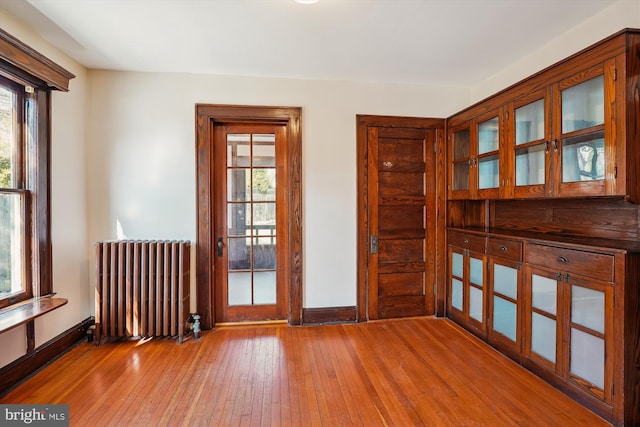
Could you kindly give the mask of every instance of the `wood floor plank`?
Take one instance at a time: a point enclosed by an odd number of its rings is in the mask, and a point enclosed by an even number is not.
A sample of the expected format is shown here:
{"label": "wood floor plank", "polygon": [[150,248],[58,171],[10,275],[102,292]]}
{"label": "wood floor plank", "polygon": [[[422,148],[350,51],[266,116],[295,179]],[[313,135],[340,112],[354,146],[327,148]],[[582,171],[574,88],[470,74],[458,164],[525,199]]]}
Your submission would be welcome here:
{"label": "wood floor plank", "polygon": [[182,345],[173,340],[130,341],[103,343],[100,347],[83,342],[0,399],[0,403],[68,403],[71,425],[108,426],[137,425],[208,426],[456,426],[576,425],[604,426],[608,423],[448,320],[425,317],[354,324],[304,327],[275,326],[271,325],[228,327],[203,332],[199,340],[187,339]]}

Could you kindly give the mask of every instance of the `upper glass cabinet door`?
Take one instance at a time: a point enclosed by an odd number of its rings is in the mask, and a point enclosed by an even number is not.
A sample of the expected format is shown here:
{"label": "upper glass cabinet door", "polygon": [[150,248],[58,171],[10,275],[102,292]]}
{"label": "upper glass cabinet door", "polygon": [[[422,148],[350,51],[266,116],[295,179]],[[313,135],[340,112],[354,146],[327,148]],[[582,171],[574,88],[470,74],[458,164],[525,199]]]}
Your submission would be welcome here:
{"label": "upper glass cabinet door", "polygon": [[569,88],[562,91],[562,133],[564,134],[604,124],[604,76],[601,75],[585,82]]}
{"label": "upper glass cabinet door", "polygon": [[605,180],[605,165],[604,112],[604,76],[601,75],[561,91],[562,107],[562,183],[599,180]]}
{"label": "upper glass cabinet door", "polygon": [[453,151],[452,190],[457,191],[468,191],[470,188],[470,164],[471,160],[470,153],[470,133],[469,129],[463,129],[453,133]]}
{"label": "upper glass cabinet door", "polygon": [[547,143],[545,140],[545,104],[544,99],[539,99],[515,109],[515,186],[545,185],[546,156],[545,155],[548,149]]}
{"label": "upper glass cabinet door", "polygon": [[499,157],[498,153],[499,147],[499,125],[498,116],[478,124],[478,189],[499,188],[499,178],[500,174],[499,167]]}

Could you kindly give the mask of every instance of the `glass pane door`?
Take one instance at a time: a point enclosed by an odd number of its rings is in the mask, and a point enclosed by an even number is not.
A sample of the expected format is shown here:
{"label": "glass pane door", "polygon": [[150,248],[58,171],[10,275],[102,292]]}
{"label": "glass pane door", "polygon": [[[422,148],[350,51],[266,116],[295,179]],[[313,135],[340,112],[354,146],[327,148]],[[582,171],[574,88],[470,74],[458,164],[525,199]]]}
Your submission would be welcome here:
{"label": "glass pane door", "polygon": [[228,306],[245,305],[276,304],[276,189],[275,134],[227,134],[227,240],[226,245],[228,249]]}
{"label": "glass pane door", "polygon": [[557,280],[535,274],[531,274],[531,332],[530,347],[533,352],[554,364],[556,363],[557,321],[556,315],[557,311],[557,292],[558,284]]}
{"label": "glass pane door", "polygon": [[605,341],[604,337],[605,327],[605,292],[574,285],[571,288],[571,355],[570,370],[571,374],[586,380],[604,390],[605,364]]}
{"label": "glass pane door", "polygon": [[479,123],[477,128],[478,134],[478,162],[477,175],[478,189],[490,189],[499,187],[499,124],[498,117],[493,118]]}
{"label": "glass pane door", "polygon": [[453,133],[453,152],[452,189],[455,191],[464,190],[469,191],[470,175],[470,133],[469,128]]}
{"label": "glass pane door", "polygon": [[561,91],[562,110],[562,183],[586,181],[604,180],[605,176],[604,106],[604,75],[594,78]]}
{"label": "glass pane door", "polygon": [[514,268],[493,263],[492,267],[493,289],[492,329],[515,342],[517,338],[517,304],[518,270]]}
{"label": "glass pane door", "polygon": [[516,186],[539,185],[545,185],[546,152],[547,148],[545,139],[545,108],[544,99],[540,99],[515,109],[515,144],[516,148],[515,153],[516,162],[515,167],[515,180]]}

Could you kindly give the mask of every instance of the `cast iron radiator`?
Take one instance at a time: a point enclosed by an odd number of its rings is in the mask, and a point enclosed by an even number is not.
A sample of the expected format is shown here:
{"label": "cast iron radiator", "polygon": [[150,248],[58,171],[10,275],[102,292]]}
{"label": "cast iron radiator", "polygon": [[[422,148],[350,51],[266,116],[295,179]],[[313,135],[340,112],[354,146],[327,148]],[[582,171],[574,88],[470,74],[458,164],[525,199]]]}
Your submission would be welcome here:
{"label": "cast iron radiator", "polygon": [[120,240],[118,241],[104,241],[96,243],[96,334],[97,344],[102,337],[178,337],[179,343],[183,341],[188,324],[190,300],[190,241],[156,241]]}

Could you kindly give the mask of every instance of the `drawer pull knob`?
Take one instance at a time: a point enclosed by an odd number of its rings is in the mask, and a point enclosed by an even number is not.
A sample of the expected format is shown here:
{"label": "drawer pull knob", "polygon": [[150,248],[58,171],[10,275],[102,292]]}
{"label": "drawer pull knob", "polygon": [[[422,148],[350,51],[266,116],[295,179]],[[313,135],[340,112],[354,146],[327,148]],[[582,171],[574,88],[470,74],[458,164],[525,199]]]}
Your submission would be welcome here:
{"label": "drawer pull knob", "polygon": [[470,241],[466,238],[464,238],[463,241],[464,244],[468,244],[469,242]]}
{"label": "drawer pull knob", "polygon": [[499,247],[500,251],[505,252],[507,251],[507,247],[503,245]]}
{"label": "drawer pull knob", "polygon": [[564,256],[559,256],[557,260],[559,261],[557,262],[564,263],[568,263],[568,259]]}

